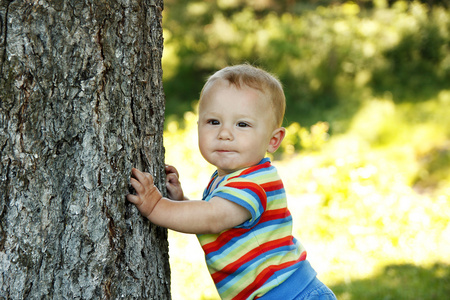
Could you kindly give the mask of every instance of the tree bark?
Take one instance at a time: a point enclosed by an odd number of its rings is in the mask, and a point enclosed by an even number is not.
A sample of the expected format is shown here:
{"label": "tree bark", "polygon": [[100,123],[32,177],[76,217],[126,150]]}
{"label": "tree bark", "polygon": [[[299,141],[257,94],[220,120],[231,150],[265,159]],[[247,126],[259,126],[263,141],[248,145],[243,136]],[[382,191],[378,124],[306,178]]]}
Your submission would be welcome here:
{"label": "tree bark", "polygon": [[143,219],[134,206],[126,202],[131,168],[135,166],[155,174],[157,186],[164,191],[164,152],[162,138],[164,114],[161,61],[163,42],[161,22],[162,0],[79,0],[0,1],[0,257],[0,299],[170,299],[170,272],[168,262],[167,232]]}

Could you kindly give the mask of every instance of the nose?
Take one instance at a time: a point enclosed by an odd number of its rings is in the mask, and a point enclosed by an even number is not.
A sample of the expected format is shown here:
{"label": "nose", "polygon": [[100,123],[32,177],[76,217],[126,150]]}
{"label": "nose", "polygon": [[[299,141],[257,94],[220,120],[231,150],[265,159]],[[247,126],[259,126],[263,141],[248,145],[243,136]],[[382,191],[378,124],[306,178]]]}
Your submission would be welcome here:
{"label": "nose", "polygon": [[218,134],[218,139],[221,140],[233,140],[233,135],[231,131],[231,130],[226,127],[221,127]]}

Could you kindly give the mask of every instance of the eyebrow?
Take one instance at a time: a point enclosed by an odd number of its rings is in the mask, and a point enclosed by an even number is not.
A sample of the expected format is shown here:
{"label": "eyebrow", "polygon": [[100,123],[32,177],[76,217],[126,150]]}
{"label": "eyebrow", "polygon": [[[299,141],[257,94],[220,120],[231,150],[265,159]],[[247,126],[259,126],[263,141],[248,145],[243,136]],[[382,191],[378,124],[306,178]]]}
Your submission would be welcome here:
{"label": "eyebrow", "polygon": [[[250,118],[254,119],[252,117],[247,114],[237,114],[235,115],[238,119],[241,118]],[[203,114],[216,115],[220,115],[221,113],[221,111],[210,111]]]}

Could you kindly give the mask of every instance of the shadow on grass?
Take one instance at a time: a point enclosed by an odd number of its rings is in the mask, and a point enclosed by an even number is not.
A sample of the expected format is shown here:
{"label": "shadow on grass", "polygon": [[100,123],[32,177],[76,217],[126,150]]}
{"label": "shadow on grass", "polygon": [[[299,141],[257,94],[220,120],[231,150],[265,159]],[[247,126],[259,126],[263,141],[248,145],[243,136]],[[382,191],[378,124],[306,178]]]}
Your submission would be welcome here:
{"label": "shadow on grass", "polygon": [[450,265],[441,263],[437,263],[428,268],[417,266],[411,264],[391,265],[387,266],[382,270],[371,278],[353,281],[349,283],[342,283],[330,287],[334,292],[339,300],[361,300],[359,299],[374,300],[405,299],[409,300],[418,299],[449,299],[450,291]]}

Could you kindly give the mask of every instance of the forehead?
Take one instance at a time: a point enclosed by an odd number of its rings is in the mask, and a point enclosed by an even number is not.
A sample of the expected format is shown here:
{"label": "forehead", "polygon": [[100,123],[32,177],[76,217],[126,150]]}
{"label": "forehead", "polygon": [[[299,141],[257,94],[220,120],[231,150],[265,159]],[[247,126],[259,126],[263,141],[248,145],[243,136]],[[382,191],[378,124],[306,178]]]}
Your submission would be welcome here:
{"label": "forehead", "polygon": [[264,106],[270,103],[265,95],[259,90],[248,86],[242,83],[239,87],[223,79],[217,79],[210,83],[203,89],[199,104],[199,109],[200,109],[207,104],[211,104],[217,101],[221,100],[221,102],[229,102],[236,99],[231,99],[227,96],[233,95],[236,96],[243,101],[247,102],[246,100],[253,102],[257,102],[258,106]]}

